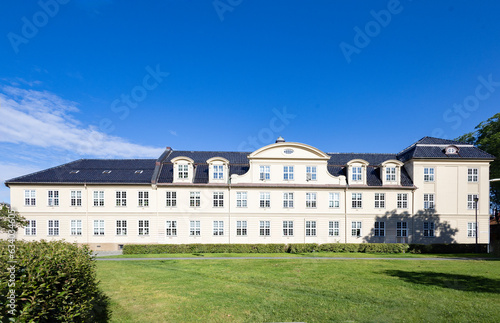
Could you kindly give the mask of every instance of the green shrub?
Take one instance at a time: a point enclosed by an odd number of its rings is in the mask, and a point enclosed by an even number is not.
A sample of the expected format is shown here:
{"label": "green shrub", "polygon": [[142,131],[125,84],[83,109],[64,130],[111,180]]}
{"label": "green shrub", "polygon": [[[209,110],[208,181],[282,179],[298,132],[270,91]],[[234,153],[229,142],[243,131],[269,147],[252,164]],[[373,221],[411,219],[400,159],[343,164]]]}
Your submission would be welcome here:
{"label": "green shrub", "polygon": [[286,244],[150,244],[144,245],[128,244],[123,246],[123,254],[159,254],[182,253],[281,253],[286,252]]}
{"label": "green shrub", "polygon": [[319,251],[319,245],[315,243],[305,243],[301,244],[288,244],[286,252],[294,254],[299,253],[308,253],[312,252]]}
{"label": "green shrub", "polygon": [[[0,300],[1,304],[0,321],[7,321],[9,317],[21,322],[105,322],[109,320],[110,314],[108,309],[109,299],[98,287],[98,281],[96,280],[95,261],[91,251],[86,247],[82,247],[62,241],[45,241],[35,242],[15,241],[15,259],[17,263],[9,263],[9,242],[1,239],[0,244],[1,261],[0,284]],[[11,312],[9,295],[13,295],[9,290],[15,290],[15,313]],[[9,280],[10,276],[14,279],[15,285]],[[12,268],[12,276],[7,268]]]}
{"label": "green shrub", "polygon": [[[476,244],[416,244],[409,244],[409,253],[421,254],[432,253],[443,254],[470,253],[474,253],[476,249]],[[478,251],[481,253],[487,253],[487,244],[478,244]]]}

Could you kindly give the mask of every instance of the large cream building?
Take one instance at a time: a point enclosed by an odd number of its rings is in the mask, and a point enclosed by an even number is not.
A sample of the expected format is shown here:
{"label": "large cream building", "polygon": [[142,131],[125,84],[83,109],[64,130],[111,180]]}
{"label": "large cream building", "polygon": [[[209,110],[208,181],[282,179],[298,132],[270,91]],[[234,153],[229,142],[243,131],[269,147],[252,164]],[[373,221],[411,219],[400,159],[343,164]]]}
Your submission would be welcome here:
{"label": "large cream building", "polygon": [[[489,243],[489,164],[494,157],[469,144],[429,137],[425,137],[397,154],[326,153],[306,144],[285,141],[280,137],[276,142],[250,153],[238,152],[174,151],[169,148],[157,159],[106,160],[102,159],[82,159],[42,171],[8,180],[5,184],[10,188],[12,208],[28,219],[30,224],[17,233],[19,240],[61,239],[88,245],[97,250],[114,250],[128,243],[155,244],[208,243],[322,243],[400,242],[417,243],[475,243],[476,231],[481,244]],[[478,229],[474,226],[477,197]]]}

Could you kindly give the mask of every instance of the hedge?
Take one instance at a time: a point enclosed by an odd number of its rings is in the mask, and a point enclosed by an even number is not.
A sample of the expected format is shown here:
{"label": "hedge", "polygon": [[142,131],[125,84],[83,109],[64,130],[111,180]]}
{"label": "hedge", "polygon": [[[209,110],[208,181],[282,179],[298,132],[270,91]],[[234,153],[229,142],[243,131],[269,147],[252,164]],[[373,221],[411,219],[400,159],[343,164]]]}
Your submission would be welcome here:
{"label": "hedge", "polygon": [[[458,253],[474,253],[476,250],[476,244],[427,244],[429,245],[421,244],[410,244],[409,253],[420,253],[424,254],[429,253],[439,253],[444,254],[451,253],[449,254]],[[478,244],[478,249],[479,253],[487,253],[487,244]]]}
{"label": "hedge", "polygon": [[[13,318],[16,322],[106,322],[110,319],[109,299],[98,287],[96,276],[95,259],[91,251],[86,247],[82,247],[62,241],[48,241],[31,242],[19,241],[11,242],[4,240],[0,240],[0,261],[2,269],[0,273],[0,321],[3,322]],[[13,250],[14,259],[17,263],[9,263],[9,250]],[[14,313],[12,307],[16,308]]]}

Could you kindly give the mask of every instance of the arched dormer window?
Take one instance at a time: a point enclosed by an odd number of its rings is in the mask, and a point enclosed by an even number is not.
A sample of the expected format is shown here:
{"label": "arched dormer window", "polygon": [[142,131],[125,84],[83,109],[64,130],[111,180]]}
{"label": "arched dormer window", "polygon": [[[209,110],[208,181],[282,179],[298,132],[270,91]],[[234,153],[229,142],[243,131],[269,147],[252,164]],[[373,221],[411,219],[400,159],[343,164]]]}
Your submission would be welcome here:
{"label": "arched dormer window", "polygon": [[181,156],[174,158],[170,161],[173,163],[174,178],[174,182],[193,182],[194,168],[194,161],[188,157]]}
{"label": "arched dormer window", "polygon": [[348,169],[348,181],[350,185],[355,184],[359,184],[366,185],[366,168],[369,164],[368,162],[362,159],[355,159],[353,160],[352,160],[347,163]]}
{"label": "arched dormer window", "polygon": [[447,146],[444,151],[446,155],[454,155],[458,154],[459,150],[459,148],[458,147],[454,145],[449,145],[451,146]]}
{"label": "arched dormer window", "polygon": [[207,160],[207,163],[209,167],[209,181],[212,183],[222,183],[227,182],[229,173],[228,168],[229,162],[227,159],[220,157],[214,157]]}
{"label": "arched dormer window", "polygon": [[381,174],[380,174],[382,181],[383,185],[400,185],[401,172],[401,168],[403,165],[403,163],[397,160],[387,160],[381,164]]}

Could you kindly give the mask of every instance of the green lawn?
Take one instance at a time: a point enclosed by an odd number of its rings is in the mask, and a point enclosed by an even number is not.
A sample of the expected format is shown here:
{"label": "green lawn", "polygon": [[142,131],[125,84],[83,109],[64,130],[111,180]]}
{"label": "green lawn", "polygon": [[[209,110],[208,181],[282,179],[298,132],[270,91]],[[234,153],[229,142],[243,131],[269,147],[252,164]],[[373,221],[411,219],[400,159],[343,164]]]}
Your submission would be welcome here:
{"label": "green lawn", "polygon": [[499,312],[497,303],[500,295],[500,262],[493,260],[484,261],[474,260],[445,261],[419,260],[336,260],[284,259],[273,260],[259,259],[202,260],[110,261],[97,261],[98,274],[103,290],[112,298],[113,322],[289,322],[293,321],[314,322],[343,321],[366,322],[418,322],[422,321],[443,322],[498,322]]}

